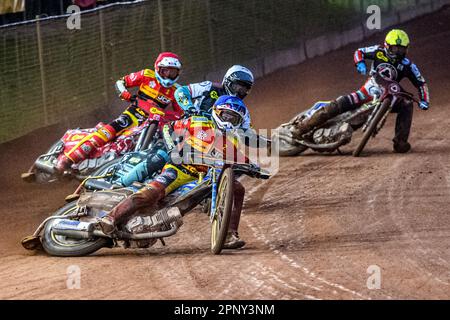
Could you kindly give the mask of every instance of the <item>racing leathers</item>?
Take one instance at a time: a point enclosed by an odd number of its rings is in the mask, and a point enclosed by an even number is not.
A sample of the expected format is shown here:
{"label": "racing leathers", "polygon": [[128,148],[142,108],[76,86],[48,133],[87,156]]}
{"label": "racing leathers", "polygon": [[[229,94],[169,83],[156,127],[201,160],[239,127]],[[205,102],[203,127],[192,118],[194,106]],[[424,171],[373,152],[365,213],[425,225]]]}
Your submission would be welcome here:
{"label": "racing leathers", "polygon": [[[211,111],[214,104],[219,97],[227,94],[222,84],[216,83],[209,81],[205,81],[200,83],[195,83],[184,86],[179,86],[175,91],[174,96],[179,106],[184,110],[186,114],[193,114],[202,115],[211,119]],[[122,185],[129,186],[135,181],[143,182],[146,177],[161,169],[164,157],[155,157],[152,152],[148,159],[134,168],[125,176],[121,180]],[[243,123],[241,127],[245,134],[244,139],[245,144],[249,145],[251,140],[255,142],[258,147],[259,140],[264,138],[257,135],[251,127],[251,120],[249,111],[247,110]]]}
{"label": "racing leathers", "polygon": [[[200,174],[207,174],[208,167],[204,165],[199,165],[185,159],[201,158],[212,155],[216,158],[248,163],[249,159],[237,149],[237,139],[224,135],[222,131],[217,130],[213,121],[203,116],[194,116],[167,124],[163,127],[163,134],[167,148],[171,154],[171,158],[157,177],[136,193],[121,202],[106,216],[100,220],[99,224],[104,233],[108,234],[113,232],[117,224],[123,222],[140,208],[152,206],[164,197],[179,187],[187,183],[199,178]],[[245,189],[239,181],[234,180],[234,199],[229,231],[237,234],[244,197]]]}
{"label": "racing leathers", "polygon": [[[222,84],[209,81],[205,81],[200,83],[195,83],[179,87],[175,92],[175,99],[185,112],[191,114],[200,114],[211,118],[211,110],[214,104],[219,97],[228,94]],[[258,135],[252,127],[250,113],[248,109],[244,117],[244,121],[240,128],[245,132],[244,141],[247,146],[258,147],[265,145],[270,149],[270,142],[266,137]],[[256,145],[251,145],[253,143]]]}
{"label": "racing leathers", "polygon": [[[116,82],[116,88],[121,98],[128,101],[133,100],[132,104],[117,118],[106,125],[102,126],[98,130],[87,136],[61,158],[56,167],[60,172],[66,169],[73,163],[77,163],[87,158],[95,150],[103,146],[129,128],[141,125],[152,111],[152,108],[157,107],[164,109],[164,120],[175,120],[180,118],[184,112],[177,103],[174,98],[174,92],[179,85],[176,84],[168,88],[162,86],[157,80],[154,71],[149,69],[145,69],[125,76]],[[136,97],[132,97],[126,88],[139,87],[139,89]]]}
{"label": "racing leathers", "polygon": [[[354,56],[355,65],[359,65],[367,60],[372,61],[371,68],[371,73],[377,72],[383,77],[399,82],[404,78],[408,78],[411,82],[418,90],[420,100],[428,105],[429,103],[429,96],[428,87],[424,78],[415,64],[406,58],[398,60],[389,56],[385,47],[378,45],[362,48],[355,51]],[[339,97],[324,108],[317,112],[309,119],[300,125],[294,134],[299,138],[305,133],[318,126],[324,123],[328,120],[342,113],[359,108],[362,105],[372,100],[380,91],[373,77],[370,77],[360,89],[344,96]],[[398,103],[391,112],[398,113],[395,126],[394,149],[397,152],[407,152],[410,148],[408,141],[412,121],[413,111],[413,107],[412,103],[402,103]]]}
{"label": "racing leathers", "polygon": [[[229,94],[225,90],[222,84],[216,83],[209,81],[205,81],[203,82],[190,84],[186,86],[180,86],[175,92],[175,98],[179,105],[187,112],[192,114],[195,113],[207,116],[209,119],[211,116],[211,110],[215,102],[220,96]],[[251,121],[248,109],[245,118],[244,116],[244,121],[241,127],[244,130],[248,130],[251,126]]]}

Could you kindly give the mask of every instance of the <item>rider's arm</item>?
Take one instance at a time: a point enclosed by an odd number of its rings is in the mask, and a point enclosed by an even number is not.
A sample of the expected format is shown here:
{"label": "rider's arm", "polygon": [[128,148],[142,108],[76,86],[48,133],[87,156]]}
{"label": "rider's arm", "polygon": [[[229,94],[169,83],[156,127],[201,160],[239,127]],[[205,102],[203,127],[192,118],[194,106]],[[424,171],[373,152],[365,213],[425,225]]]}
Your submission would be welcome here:
{"label": "rider's arm", "polygon": [[421,74],[419,70],[416,65],[408,60],[409,64],[407,62],[406,69],[406,75],[413,85],[418,89],[419,93],[420,100],[429,104],[430,99],[429,98],[428,86],[424,78]]}
{"label": "rider's arm", "polygon": [[368,59],[369,60],[373,60],[375,56],[376,52],[380,47],[379,45],[375,45],[375,46],[366,47],[357,49],[354,54],[354,61],[356,66],[359,62],[363,62]]}
{"label": "rider's arm", "polygon": [[[239,140],[237,136],[228,135],[223,139],[216,139],[216,150],[223,154],[224,160],[228,160],[239,163],[250,163],[250,159],[242,152],[239,150],[238,146]],[[218,146],[218,143],[223,144]]]}
{"label": "rider's arm", "polygon": [[243,124],[242,124],[241,128],[243,132],[243,139],[246,146],[255,147],[255,148],[270,147],[270,140],[267,138],[263,136],[257,134],[257,133],[253,128],[251,124],[251,120],[249,111],[247,109],[246,115],[245,115]]}
{"label": "rider's arm", "polygon": [[183,120],[179,120],[171,122],[165,124],[162,130],[163,136],[163,140],[169,153],[178,145],[178,151],[182,149],[184,137],[190,125],[190,119],[185,119]]}
{"label": "rider's arm", "polygon": [[173,127],[172,123],[168,123],[164,125],[162,130],[163,136],[163,140],[167,150],[169,153],[174,149],[176,145],[172,137],[173,131]]}
{"label": "rider's arm", "polygon": [[174,94],[175,99],[179,107],[180,107],[185,111],[191,111],[193,107],[194,108],[195,108],[192,101],[192,95],[189,86],[179,86],[181,87],[177,88]]}
{"label": "rider's arm", "polygon": [[146,73],[147,73],[152,70],[149,70],[145,69],[125,76],[117,81],[115,85],[115,88],[119,95],[119,97],[125,100],[130,100],[131,96],[131,94],[127,89],[127,88],[139,86],[142,83]]}
{"label": "rider's arm", "polygon": [[200,98],[205,95],[209,91],[210,91],[213,85],[212,81],[205,81],[200,83],[195,83],[182,87],[182,92],[181,90],[177,93],[184,95],[184,100],[177,100],[180,105],[183,109],[191,112],[196,111],[200,111],[199,107],[195,107],[193,101]]}

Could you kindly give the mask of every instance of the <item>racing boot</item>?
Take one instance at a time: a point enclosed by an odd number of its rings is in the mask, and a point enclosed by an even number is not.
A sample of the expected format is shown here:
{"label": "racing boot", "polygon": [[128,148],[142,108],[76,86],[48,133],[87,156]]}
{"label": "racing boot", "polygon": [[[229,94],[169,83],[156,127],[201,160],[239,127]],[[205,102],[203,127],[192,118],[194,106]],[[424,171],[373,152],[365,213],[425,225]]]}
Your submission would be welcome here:
{"label": "racing boot", "polygon": [[225,242],[223,246],[224,249],[235,249],[243,247],[246,243],[240,238],[237,232],[240,220],[244,199],[245,193],[245,189],[243,185],[239,181],[235,180],[234,183],[234,197],[233,206],[230,223],[229,230]]}
{"label": "racing boot", "polygon": [[347,106],[348,102],[346,97],[341,96],[336,99],[332,101],[327,105],[314,112],[310,118],[302,118],[293,122],[294,125],[292,131],[293,137],[297,139],[301,139],[304,134],[319,126],[323,124],[330,119],[344,112]]}
{"label": "racing boot", "polygon": [[138,210],[142,208],[154,205],[164,196],[164,187],[154,184],[151,186],[145,187],[121,202],[116,206],[105,216],[98,221],[98,225],[104,234],[109,235],[115,231],[117,225],[124,221]]}
{"label": "racing boot", "polygon": [[411,147],[410,143],[406,142],[394,142],[393,147],[394,152],[399,153],[407,153],[409,150],[410,152]]}
{"label": "racing boot", "polygon": [[62,173],[69,168],[72,164],[81,162],[89,157],[96,149],[101,147],[111,140],[115,137],[116,133],[115,129],[111,125],[106,125],[101,127],[96,131],[90,134],[84,138],[74,147],[68,152],[64,154],[65,158],[63,156],[59,158],[56,166],[56,170]]}
{"label": "racing boot", "polygon": [[240,239],[238,233],[235,231],[229,231],[225,240],[225,242],[223,246],[223,249],[237,249],[243,247],[246,243],[246,242]]}

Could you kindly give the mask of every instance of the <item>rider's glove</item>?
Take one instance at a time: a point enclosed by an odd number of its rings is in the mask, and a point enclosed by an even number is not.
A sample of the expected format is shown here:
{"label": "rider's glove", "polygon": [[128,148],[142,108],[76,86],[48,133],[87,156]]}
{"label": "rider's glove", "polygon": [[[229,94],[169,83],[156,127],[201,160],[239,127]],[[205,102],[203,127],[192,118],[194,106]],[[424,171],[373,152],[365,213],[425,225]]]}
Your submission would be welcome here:
{"label": "rider's glove", "polygon": [[429,103],[426,101],[421,101],[419,105],[420,109],[424,110],[428,110],[429,106]]}
{"label": "rider's glove", "polygon": [[131,93],[125,90],[126,91],[124,91],[120,94],[120,98],[123,100],[129,101],[133,98],[132,97]]}
{"label": "rider's glove", "polygon": [[356,66],[358,73],[363,74],[361,75],[366,75],[367,71],[367,69],[365,63],[362,61],[360,61]]}

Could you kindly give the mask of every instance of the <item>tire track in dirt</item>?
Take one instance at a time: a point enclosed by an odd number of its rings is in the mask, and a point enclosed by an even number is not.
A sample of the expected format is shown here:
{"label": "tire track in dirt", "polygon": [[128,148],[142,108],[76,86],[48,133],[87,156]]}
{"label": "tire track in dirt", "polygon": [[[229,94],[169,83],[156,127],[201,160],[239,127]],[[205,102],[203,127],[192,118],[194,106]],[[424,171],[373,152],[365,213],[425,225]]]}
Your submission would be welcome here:
{"label": "tire track in dirt", "polygon": [[[243,214],[243,219],[252,232],[254,237],[269,247],[270,251],[288,266],[302,271],[306,276],[314,280],[320,281],[322,285],[329,286],[327,291],[336,293],[336,290],[340,290],[363,299],[371,299],[366,297],[355,291],[349,289],[342,285],[332,282],[317,275],[306,267],[297,259],[292,258],[276,245],[271,244],[271,240],[266,237],[264,233],[259,230],[257,226],[248,221],[247,214]],[[298,178],[303,179],[313,176],[318,171],[322,171],[332,168],[345,159],[339,157],[321,166],[315,170],[301,174],[297,177],[286,180],[286,173],[283,174],[283,183],[278,185],[284,186],[298,184]],[[272,199],[276,198],[275,192],[272,191],[269,197],[263,201],[261,200],[265,193],[260,191],[261,187],[267,184],[262,183],[251,188],[248,192],[248,197],[249,201],[253,201],[253,196],[257,193],[259,206],[256,210],[267,201],[268,203]],[[277,220],[270,223],[270,231],[271,238],[280,235],[280,221]],[[308,161],[302,162],[302,167],[306,167],[312,163],[315,162],[313,158]],[[271,185],[276,184],[275,177],[271,177]],[[317,290],[321,291],[323,290],[316,287],[313,287]],[[301,226],[301,218],[296,220],[299,221]],[[300,216],[305,214],[302,210]],[[269,190],[266,186],[265,190]],[[284,172],[282,169],[280,172]]]}
{"label": "tire track in dirt", "polygon": [[[279,173],[268,181],[244,180],[249,196],[245,204],[240,231],[247,244],[242,250],[224,251],[223,255],[214,256],[209,253],[209,223],[206,216],[194,213],[185,218],[185,223],[177,235],[167,239],[167,247],[157,245],[146,250],[103,249],[90,257],[62,259],[26,252],[19,245],[20,238],[29,233],[49,214],[62,205],[64,196],[73,191],[74,186],[62,184],[47,186],[24,185],[17,176],[29,166],[45,142],[39,132],[0,146],[0,161],[5,174],[0,177],[4,190],[0,199],[0,278],[0,298],[63,299],[348,299],[449,298],[449,217],[446,211],[450,194],[449,151],[446,142],[450,140],[448,115],[450,111],[450,62],[444,59],[437,60],[435,54],[449,50],[450,8],[414,21],[403,26],[415,41],[410,53],[429,81],[432,98],[431,111],[415,113],[411,140],[414,149],[411,154],[397,155],[391,154],[392,116],[378,137],[370,142],[362,159],[354,159],[347,154],[354,144],[344,147],[344,156],[327,156],[307,152],[299,157],[281,160]],[[259,80],[248,100],[255,126],[275,127],[319,99],[330,99],[359,87],[364,78],[356,76],[351,57],[355,47],[376,43],[383,37],[379,34],[360,42],[281,71]],[[82,271],[81,290],[68,290],[66,286],[66,270],[69,265],[78,265]],[[367,290],[367,266],[378,264],[382,272],[382,289]],[[49,144],[61,134],[48,128],[47,137]],[[420,168],[431,168],[432,174]]]}
{"label": "tire track in dirt", "polygon": [[[407,176],[408,183],[399,184],[392,182],[401,179],[401,172],[397,170],[393,180],[389,183],[387,188],[388,208],[390,217],[398,228],[409,236],[412,256],[405,256],[405,261],[413,268],[418,269],[417,273],[426,275],[428,279],[424,282],[436,281],[447,286],[450,290],[450,272],[449,263],[445,260],[441,258],[443,248],[436,246],[430,247],[429,238],[433,238],[445,240],[450,238],[450,226],[431,226],[427,229],[418,228],[411,223],[419,221],[415,219],[411,221],[412,206],[417,207],[410,202],[419,202],[422,197],[424,202],[430,202],[430,205],[436,206],[436,202],[445,205],[446,201],[440,201],[441,195],[437,194],[437,199],[432,202],[429,199],[428,190],[432,187],[438,190],[444,190],[447,198],[450,194],[448,179],[429,174],[424,173],[445,172],[445,166],[442,162],[442,155],[438,155],[434,157],[425,156],[421,162],[415,162],[408,170],[412,173]],[[433,132],[427,132],[424,138],[429,140]],[[419,196],[414,199],[408,194],[416,192]],[[422,203],[421,209],[424,210],[423,214],[427,215],[426,208]],[[428,232],[434,230],[435,235],[429,235]],[[440,279],[445,274],[447,281]],[[440,272],[439,277],[434,273]],[[423,147],[427,146],[422,143]],[[414,187],[412,191],[411,185]]]}

